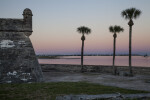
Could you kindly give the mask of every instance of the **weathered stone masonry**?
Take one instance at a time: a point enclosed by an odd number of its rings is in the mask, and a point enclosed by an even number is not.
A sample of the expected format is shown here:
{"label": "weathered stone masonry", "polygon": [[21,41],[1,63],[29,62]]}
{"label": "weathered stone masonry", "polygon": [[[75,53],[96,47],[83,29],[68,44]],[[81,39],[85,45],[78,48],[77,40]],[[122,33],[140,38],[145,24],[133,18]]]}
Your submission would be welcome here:
{"label": "weathered stone masonry", "polygon": [[10,19],[0,18],[0,83],[21,83],[38,82],[42,81],[43,78],[41,68],[36,57],[32,44],[29,37],[32,33],[32,12],[30,9],[26,8],[23,12],[23,19]]}

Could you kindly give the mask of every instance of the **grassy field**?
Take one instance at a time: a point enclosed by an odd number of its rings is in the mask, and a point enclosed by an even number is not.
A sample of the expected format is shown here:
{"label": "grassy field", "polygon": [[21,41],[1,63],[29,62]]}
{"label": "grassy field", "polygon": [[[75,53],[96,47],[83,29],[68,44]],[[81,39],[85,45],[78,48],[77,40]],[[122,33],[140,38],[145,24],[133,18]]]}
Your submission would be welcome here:
{"label": "grassy field", "polygon": [[0,84],[0,100],[55,100],[56,96],[70,94],[92,94],[90,95],[99,94],[115,93],[117,92],[125,94],[142,93],[149,93],[145,91],[143,91],[131,90],[114,87],[106,86],[95,84],[88,83],[82,82],[55,82],[51,83],[40,83],[22,84]]}

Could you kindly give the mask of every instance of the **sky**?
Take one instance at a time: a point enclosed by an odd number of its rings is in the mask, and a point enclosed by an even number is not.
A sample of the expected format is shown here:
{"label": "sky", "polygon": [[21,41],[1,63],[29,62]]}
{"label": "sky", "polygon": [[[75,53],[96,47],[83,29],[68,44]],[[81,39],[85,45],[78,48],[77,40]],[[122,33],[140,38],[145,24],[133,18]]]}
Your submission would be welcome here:
{"label": "sky", "polygon": [[150,55],[150,11],[149,13],[150,7],[150,0],[0,0],[0,18],[23,18],[22,13],[25,8],[31,8],[33,15],[33,32],[30,38],[32,42],[36,54],[62,54],[60,55],[67,54],[80,54],[81,50],[81,35],[76,31],[78,27],[83,26],[89,27],[92,31],[90,35],[86,35],[85,46],[84,50],[85,54],[113,54],[113,34],[109,32],[109,26],[119,25],[124,28],[124,32],[122,32],[117,35],[116,46],[116,54],[128,54],[129,40],[129,31],[128,20],[125,20],[121,15],[122,11],[128,8],[134,7],[142,11],[141,16],[134,21],[132,37],[132,53],[137,54],[146,54],[146,53]]}

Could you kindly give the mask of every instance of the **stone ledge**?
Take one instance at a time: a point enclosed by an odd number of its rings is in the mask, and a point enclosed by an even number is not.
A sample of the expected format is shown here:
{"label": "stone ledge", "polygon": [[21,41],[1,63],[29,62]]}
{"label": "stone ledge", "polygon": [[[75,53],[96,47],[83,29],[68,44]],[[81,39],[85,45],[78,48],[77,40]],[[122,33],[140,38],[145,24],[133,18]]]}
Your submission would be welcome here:
{"label": "stone ledge", "polygon": [[117,100],[132,99],[137,99],[144,100],[142,99],[147,100],[149,100],[150,98],[150,93],[136,94],[123,94],[117,93],[119,94],[107,94],[93,95],[70,95],[60,96],[56,97],[56,100]]}
{"label": "stone ledge", "polygon": [[[80,65],[76,65],[62,64],[41,64],[41,65],[43,72],[55,71],[58,72],[56,71],[61,72],[81,72],[81,67]],[[92,72],[107,73],[112,73],[113,67],[109,65],[84,65],[85,72]],[[132,67],[133,69],[133,73],[136,74],[146,75],[150,75],[150,67],[138,67],[134,66]],[[118,71],[122,74],[128,72],[129,72],[129,67],[127,66],[117,66]]]}

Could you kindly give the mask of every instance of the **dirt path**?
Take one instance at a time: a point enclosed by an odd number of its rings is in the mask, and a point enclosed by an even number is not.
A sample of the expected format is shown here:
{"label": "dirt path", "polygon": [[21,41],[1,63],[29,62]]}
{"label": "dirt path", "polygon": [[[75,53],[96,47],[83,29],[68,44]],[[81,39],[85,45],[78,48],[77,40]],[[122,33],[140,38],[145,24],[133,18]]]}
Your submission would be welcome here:
{"label": "dirt path", "polygon": [[150,76],[148,75],[136,75],[133,77],[117,76],[116,76],[109,74],[92,73],[79,73],[63,72],[45,72],[43,73],[44,77],[44,81],[47,82],[76,82],[83,81],[91,83],[96,83],[105,85],[110,86],[114,86],[124,88],[130,89],[141,90],[150,91]]}

